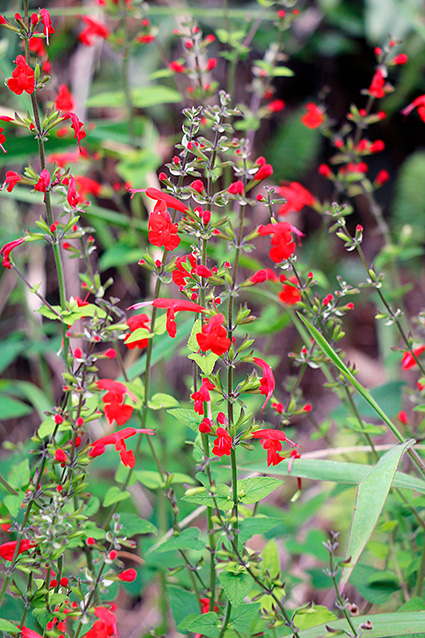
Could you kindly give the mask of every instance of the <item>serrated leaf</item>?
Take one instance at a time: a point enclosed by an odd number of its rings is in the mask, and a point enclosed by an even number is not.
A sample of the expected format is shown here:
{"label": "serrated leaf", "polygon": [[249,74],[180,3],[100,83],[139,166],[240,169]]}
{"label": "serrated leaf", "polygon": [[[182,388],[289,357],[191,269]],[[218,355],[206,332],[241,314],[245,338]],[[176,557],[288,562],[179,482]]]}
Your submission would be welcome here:
{"label": "serrated leaf", "polygon": [[130,497],[130,493],[127,491],[122,491],[118,486],[113,486],[108,489],[104,498],[103,503],[104,507],[108,507],[114,503],[123,501]]}
{"label": "serrated leaf", "polygon": [[199,505],[205,505],[211,507],[215,507],[215,503],[219,509],[227,510],[233,507],[234,503],[228,486],[224,484],[218,484],[216,487],[216,491],[214,497],[210,496],[209,490],[199,487],[195,493],[194,490],[190,490],[189,494],[186,493],[182,500]]}
{"label": "serrated leaf", "polygon": [[284,483],[281,480],[269,477],[255,477],[243,479],[238,481],[238,496],[244,504],[253,504],[265,497],[278,487]]}
{"label": "serrated leaf", "polygon": [[327,623],[337,618],[337,616],[322,605],[311,605],[313,606],[298,610],[294,617],[294,624],[301,630],[317,626],[323,623]]}
{"label": "serrated leaf", "polygon": [[205,546],[204,542],[203,542],[198,539],[199,535],[199,528],[190,527],[185,529],[179,534],[167,540],[153,551],[160,552],[160,553],[170,551],[191,549],[196,550],[203,550]]}
{"label": "serrated leaf", "polygon": [[237,608],[252,589],[254,582],[251,576],[247,573],[241,572],[236,574],[236,573],[228,571],[224,571],[219,574],[220,582],[225,592],[231,603],[233,608]]}
{"label": "serrated leaf", "polygon": [[204,356],[199,353],[193,353],[187,356],[188,358],[196,362],[198,366],[202,372],[205,376],[209,376],[213,371],[216,362],[219,357],[220,356],[212,352],[205,356]]}
{"label": "serrated leaf", "polygon": [[167,590],[170,606],[175,623],[178,627],[189,615],[193,614],[198,615],[199,611],[199,606],[195,594],[191,591],[187,590],[175,585],[168,585]]}

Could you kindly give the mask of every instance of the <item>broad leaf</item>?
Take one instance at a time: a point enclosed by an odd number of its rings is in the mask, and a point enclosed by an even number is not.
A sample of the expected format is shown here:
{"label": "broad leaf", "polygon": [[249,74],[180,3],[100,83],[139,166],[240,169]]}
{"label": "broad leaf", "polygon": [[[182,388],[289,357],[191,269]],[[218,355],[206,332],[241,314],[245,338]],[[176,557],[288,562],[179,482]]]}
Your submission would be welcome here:
{"label": "broad leaf", "polygon": [[179,402],[174,396],[164,393],[155,393],[152,397],[148,404],[148,408],[155,410],[166,408],[179,407]]}
{"label": "broad leaf", "polygon": [[203,505],[211,507],[215,507],[215,503],[219,509],[227,510],[233,507],[234,503],[228,486],[224,484],[217,484],[214,499],[210,494],[209,490],[203,487],[195,488],[188,490],[183,498],[183,500],[199,505]]}
{"label": "broad leaf", "polygon": [[264,498],[278,487],[283,484],[283,481],[269,477],[254,477],[243,479],[238,481],[238,494],[239,500],[246,504],[253,504]]}
{"label": "broad leaf", "polygon": [[236,630],[240,632],[244,635],[246,634],[252,622],[259,612],[261,606],[260,603],[253,603],[249,604],[241,604],[235,609],[234,607],[232,610],[231,621]]}
{"label": "broad leaf", "polygon": [[214,612],[209,612],[205,614],[192,614],[184,619],[179,625],[178,629],[183,631],[186,630],[206,636],[210,638],[216,638],[219,636],[218,615]]}
{"label": "broad leaf", "polygon": [[192,550],[203,550],[205,546],[204,542],[198,540],[199,534],[199,528],[190,527],[190,528],[185,529],[179,534],[167,540],[154,550],[157,552],[165,552],[170,551],[191,549]]}
{"label": "broad leaf", "polygon": [[337,616],[322,605],[314,605],[298,610],[295,615],[294,620],[295,626],[302,630],[317,626],[323,623],[327,623],[337,618]]}
{"label": "broad leaf", "polygon": [[239,572],[241,573],[236,573],[229,571],[224,571],[219,574],[220,582],[225,592],[231,603],[233,608],[237,608],[252,589],[254,582],[251,576],[247,573]]}
{"label": "broad leaf", "polygon": [[125,500],[130,497],[130,493],[128,491],[124,491],[117,486],[113,486],[108,489],[105,495],[103,503],[104,507],[108,507],[108,506],[121,501]]}
{"label": "broad leaf", "polygon": [[157,531],[156,528],[150,521],[142,519],[137,515],[132,513],[127,512],[123,512],[119,514],[119,521],[123,526],[123,532],[127,537],[131,537],[137,534],[145,534],[154,533]]}
{"label": "broad leaf", "polygon": [[205,356],[204,356],[199,353],[192,353],[187,357],[195,362],[201,370],[203,374],[207,376],[212,373],[216,362],[219,357],[220,356],[216,354],[212,352]]}

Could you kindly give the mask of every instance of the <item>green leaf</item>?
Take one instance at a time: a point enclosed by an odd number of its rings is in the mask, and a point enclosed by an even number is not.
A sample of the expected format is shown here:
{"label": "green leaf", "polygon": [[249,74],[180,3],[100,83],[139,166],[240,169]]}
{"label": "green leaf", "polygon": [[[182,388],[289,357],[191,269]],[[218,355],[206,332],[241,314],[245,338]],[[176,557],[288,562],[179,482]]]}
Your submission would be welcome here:
{"label": "green leaf", "polygon": [[174,585],[167,585],[167,591],[171,610],[176,626],[178,626],[186,619],[188,615],[199,615],[199,606],[196,597],[194,593],[181,587]]}
{"label": "green leaf", "polygon": [[199,353],[193,353],[187,356],[188,358],[196,362],[198,366],[202,372],[205,376],[209,376],[213,371],[216,362],[219,357],[220,356],[212,352],[205,356]]}
{"label": "green leaf", "polygon": [[101,272],[109,268],[137,262],[140,258],[140,248],[127,245],[123,243],[116,243],[106,249],[99,259],[99,268]]}
{"label": "green leaf", "polygon": [[25,459],[14,467],[8,477],[8,482],[14,489],[18,490],[25,487],[29,484],[30,476],[29,459]]}
{"label": "green leaf", "polygon": [[272,538],[265,546],[262,551],[262,567],[264,571],[267,570],[272,578],[278,578],[280,571],[280,563],[278,549],[276,541]]}
{"label": "green leaf", "polygon": [[202,323],[200,319],[196,319],[193,325],[187,344],[187,348],[193,353],[197,353],[199,349],[199,345],[196,339],[196,334],[201,332],[202,328]]}
{"label": "green leaf", "polygon": [[264,498],[278,487],[284,483],[281,480],[269,477],[255,477],[243,479],[238,481],[238,498],[245,504],[253,504]]}
{"label": "green leaf", "polygon": [[[78,320],[87,317],[92,317],[96,316],[102,319],[107,315],[106,311],[93,304],[89,304],[71,312],[67,310],[62,311],[61,306],[52,306],[53,309],[62,316],[63,321],[66,325],[71,326]],[[58,316],[51,310],[45,306],[41,306],[38,311],[41,315],[53,320],[60,320]]]}
{"label": "green leaf", "polygon": [[97,513],[99,509],[100,505],[100,499],[97,497],[92,495],[84,507],[83,512],[84,516],[90,517]]}
{"label": "green leaf", "polygon": [[22,503],[24,499],[25,494],[21,494],[15,495],[9,494],[3,498],[3,502],[5,506],[8,510],[12,518],[16,518],[16,517],[20,511]]}
{"label": "green leaf", "polygon": [[[289,461],[285,460],[271,470],[266,468],[264,464],[257,463],[242,465],[245,469],[261,472],[265,474],[269,472],[274,475],[292,476],[314,480],[320,480],[351,484],[357,484],[374,466],[367,464],[334,461],[319,459],[302,459],[294,459],[290,473],[288,468]],[[425,481],[417,477],[400,472],[396,472],[393,484],[394,487],[402,488],[416,491],[425,495]]]}
{"label": "green leaf", "polygon": [[6,394],[0,393],[0,412],[2,420],[6,419],[19,418],[28,414],[32,413],[32,408],[26,404]]}
{"label": "green leaf", "polygon": [[243,604],[242,602],[237,609],[232,608],[231,621],[236,630],[237,630],[243,634],[247,634],[247,630],[248,630],[252,622],[259,612],[261,606],[260,603]]}
{"label": "green leaf", "polygon": [[185,529],[179,534],[167,540],[154,550],[157,552],[165,552],[170,551],[191,549],[194,550],[203,550],[205,546],[204,542],[198,540],[199,534],[199,528],[190,527]]}
{"label": "green leaf", "polygon": [[127,537],[131,537],[137,534],[146,534],[155,533],[157,530],[155,526],[149,521],[140,518],[135,514],[127,512],[123,512],[119,514],[120,519],[119,523],[123,525],[123,532]]}
{"label": "green leaf", "polygon": [[104,507],[108,507],[114,503],[119,502],[125,500],[130,497],[130,492],[126,491],[122,491],[119,487],[113,486],[108,489],[104,498],[103,503]]}
{"label": "green leaf", "polygon": [[238,536],[239,541],[243,544],[254,535],[263,534],[272,529],[283,521],[280,519],[257,515],[257,516],[251,518],[247,518],[242,521],[239,526],[240,532]]}
{"label": "green leaf", "polygon": [[397,224],[401,226],[407,224],[412,227],[412,237],[417,237],[420,241],[424,235],[425,213],[425,151],[421,150],[409,155],[400,168],[398,174],[395,186],[395,193],[392,204],[392,212]]}
{"label": "green leaf", "polygon": [[12,623],[7,620],[0,618],[0,631],[3,631],[11,633],[17,633],[17,627]]}
{"label": "green leaf", "polygon": [[[38,428],[37,433],[40,438],[44,438],[52,434],[56,427],[53,417],[49,417],[43,421]],[[60,432],[70,430],[72,430],[72,427],[70,423],[64,422],[58,427],[57,431]]]}
{"label": "green leaf", "polygon": [[0,362],[0,374],[7,369],[10,364],[14,361],[25,348],[25,343],[21,336],[12,334],[9,338],[4,340],[0,341],[0,348],[2,355]]}
{"label": "green leaf", "polygon": [[294,70],[293,72],[290,68],[283,66],[278,66],[273,69],[272,74],[273,76],[278,77],[293,77],[294,75]]}
{"label": "green leaf", "polygon": [[233,507],[234,503],[228,486],[224,484],[217,484],[214,499],[210,494],[209,490],[201,487],[189,490],[189,493],[186,493],[182,500],[199,505],[214,507],[216,502],[218,509],[227,510]]}
{"label": "green leaf", "polygon": [[[162,104],[173,103],[178,103],[183,99],[180,93],[174,89],[165,86],[158,85],[152,86],[141,87],[133,90],[131,95],[133,105],[138,108],[146,108]],[[86,103],[87,107],[117,108],[125,106],[125,96],[123,91],[108,91],[90,97]]]}
{"label": "green leaf", "polygon": [[[372,623],[373,629],[367,631],[367,638],[391,638],[397,636],[406,636],[412,633],[417,632],[425,631],[425,611],[418,611],[416,612],[409,612],[378,614],[372,614],[356,617],[355,620],[356,627],[368,621]],[[299,633],[299,638],[329,638],[334,634],[326,629],[328,627],[334,631],[347,629],[347,623],[346,619],[342,619],[328,622],[324,625],[304,630]]]}
{"label": "green leaf", "polygon": [[359,482],[357,490],[355,507],[345,554],[345,560],[350,559],[350,565],[343,567],[339,585],[342,590],[350,577],[351,573],[376,525],[393,482],[396,471],[402,457],[406,450],[414,444],[415,440],[410,440],[389,450],[378,462],[374,468]]}
{"label": "green leaf", "polygon": [[168,413],[184,424],[188,426],[192,430],[197,433],[199,432],[199,427],[201,420],[192,409],[179,408],[177,409],[168,410]]}
{"label": "green leaf", "polygon": [[296,612],[294,619],[293,618],[295,626],[299,628],[299,630],[307,629],[319,625],[323,623],[327,623],[337,618],[337,616],[325,607],[320,605],[313,605],[313,606],[302,609]]}
{"label": "green leaf", "polygon": [[151,409],[156,410],[164,408],[170,408],[174,407],[179,406],[179,402],[174,396],[164,393],[157,393],[152,396],[151,400],[149,401],[148,406]]}
{"label": "green leaf", "polygon": [[219,636],[218,617],[215,612],[209,612],[205,614],[192,614],[186,618],[184,620],[178,627],[179,630],[186,630],[204,635],[210,638],[216,638]]}
{"label": "green leaf", "polygon": [[248,595],[252,588],[254,582],[251,576],[247,573],[241,572],[237,574],[230,571],[224,571],[219,574],[220,582],[225,592],[231,603],[233,608],[237,608],[242,602],[244,598]]}

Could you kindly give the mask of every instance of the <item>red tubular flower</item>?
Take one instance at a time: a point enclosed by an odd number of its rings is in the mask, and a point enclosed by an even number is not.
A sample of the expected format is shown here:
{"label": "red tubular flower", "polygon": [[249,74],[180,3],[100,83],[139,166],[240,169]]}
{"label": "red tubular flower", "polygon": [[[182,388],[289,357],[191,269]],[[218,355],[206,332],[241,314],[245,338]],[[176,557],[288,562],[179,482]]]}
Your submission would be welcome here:
{"label": "red tubular flower", "polygon": [[105,415],[108,420],[109,424],[112,424],[115,420],[120,427],[128,421],[132,414],[133,410],[132,406],[124,404],[124,397],[126,393],[135,401],[137,400],[134,394],[131,393],[123,383],[107,379],[103,379],[98,381],[97,382],[97,387],[102,390],[107,390],[107,392],[102,399],[105,405],[104,410]]}
{"label": "red tubular flower", "polygon": [[275,272],[272,269],[269,268],[260,270],[255,273],[250,277],[250,281],[254,284],[261,283],[268,280],[272,281],[276,281],[278,278]]}
{"label": "red tubular flower", "polygon": [[176,61],[172,61],[169,65],[170,70],[171,70],[176,73],[182,73],[186,70],[184,66],[178,62]]}
{"label": "red tubular flower", "polygon": [[[175,269],[172,274],[173,282],[179,287],[184,287],[186,283],[186,279],[190,278],[192,272],[196,266],[196,260],[195,256],[191,252],[191,254],[183,256],[177,258],[175,264]],[[183,264],[187,262],[188,261],[191,268],[191,272],[189,272],[184,268]]]}
{"label": "red tubular flower", "polygon": [[89,446],[93,449],[89,452],[89,458],[94,458],[101,455],[105,452],[105,446],[111,444],[115,445],[115,449],[119,452],[122,463],[127,467],[134,468],[135,464],[135,458],[133,452],[126,449],[125,439],[133,436],[138,433],[152,435],[156,434],[153,430],[144,428],[138,429],[128,427],[116,433],[102,437],[94,442]]}
{"label": "red tubular flower", "polygon": [[75,107],[75,103],[72,95],[68,88],[65,84],[60,85],[58,94],[55,101],[55,108],[60,111],[68,112],[73,111]]}
{"label": "red tubular flower", "polygon": [[34,37],[31,37],[28,42],[29,46],[29,52],[41,58],[42,58],[47,55],[46,49],[44,45],[44,41],[42,39]]}
{"label": "red tubular flower", "polygon": [[71,127],[74,131],[74,137],[77,141],[80,151],[82,151],[80,144],[81,140],[86,137],[86,133],[83,129],[84,124],[79,120],[76,114],[72,112],[64,113],[63,119],[71,119]]}
{"label": "red tubular flower", "polygon": [[403,109],[402,109],[401,113],[406,116],[416,108],[418,109],[418,114],[421,119],[425,122],[425,94],[415,99],[415,100]]}
{"label": "red tubular flower", "polygon": [[102,23],[89,16],[83,16],[82,20],[86,25],[82,32],[78,36],[79,41],[86,46],[92,46],[94,43],[94,38],[99,37],[105,39],[109,36],[110,32],[108,28]]}
{"label": "red tubular flower", "polygon": [[165,203],[166,207],[183,213],[187,212],[188,208],[184,204],[178,200],[173,196],[158,189],[154,188],[148,188],[146,189],[130,189],[130,192],[146,192],[146,195],[152,199],[161,201]]}
{"label": "red tubular flower", "polygon": [[50,34],[54,34],[55,32],[54,28],[53,28],[50,16],[49,11],[45,9],[41,9],[40,14],[41,20],[44,26],[44,34],[46,38],[47,45],[49,45],[49,36]]}
{"label": "red tubular flower", "polygon": [[284,101],[280,99],[275,99],[267,104],[266,107],[269,112],[274,113],[281,111],[284,109],[286,105]]}
{"label": "red tubular flower", "polygon": [[190,185],[192,188],[200,194],[204,191],[204,185],[201,179],[195,179]]}
{"label": "red tubular flower", "polygon": [[22,237],[18,239],[7,243],[0,249],[0,254],[2,255],[3,259],[2,265],[9,270],[11,268],[10,255],[11,251],[18,246],[24,242],[26,238]]}
{"label": "red tubular flower", "polygon": [[243,195],[245,187],[244,188],[244,184],[241,180],[237,180],[239,181],[234,182],[228,187],[227,192],[230,194],[239,195]]}
{"label": "red tubular flower", "polygon": [[232,447],[232,437],[228,433],[222,426],[217,429],[217,437],[214,441],[214,446],[212,450],[212,453],[217,456],[221,457],[224,455],[230,455]]}
{"label": "red tubular flower", "polygon": [[315,129],[319,127],[325,120],[325,116],[323,111],[317,104],[310,102],[305,105],[306,111],[308,112],[301,117],[301,122],[307,127],[311,129]]}
{"label": "red tubular flower", "polygon": [[202,332],[195,335],[200,349],[205,352],[210,350],[219,356],[221,356],[230,349],[231,341],[227,336],[227,332],[223,325],[225,318],[221,313],[212,316],[206,324],[202,328]]}
{"label": "red tubular flower", "polygon": [[315,199],[311,193],[300,184],[297,182],[292,182],[288,185],[285,185],[278,188],[278,193],[288,201],[280,207],[278,213],[279,217],[285,215],[291,212],[298,212],[305,206],[313,206],[315,202]]}
{"label": "red tubular flower", "polygon": [[369,95],[379,99],[385,96],[385,92],[384,88],[385,84],[385,80],[382,72],[379,68],[375,73],[372,79],[369,89]]}
{"label": "red tubular flower", "polygon": [[390,179],[390,175],[388,171],[384,169],[383,169],[378,172],[378,173],[375,179],[375,183],[377,186],[381,186],[384,184]]}
{"label": "red tubular flower", "polygon": [[[111,611],[104,607],[97,607],[94,611],[95,615],[100,619],[96,621],[93,626],[82,638],[119,638],[115,615]],[[31,638],[35,637],[27,637]]]}
{"label": "red tubular flower", "polygon": [[273,224],[261,225],[258,229],[259,236],[272,235],[271,244],[271,249],[269,253],[270,258],[276,263],[279,263],[288,258],[295,252],[295,243],[292,237],[292,232],[299,236],[304,235],[290,223],[286,222],[278,222],[280,223]]}
{"label": "red tubular flower", "polygon": [[47,169],[43,169],[40,174],[39,179],[35,185],[34,186],[34,190],[46,193],[50,185],[50,175],[48,170]]}
{"label": "red tubular flower", "polygon": [[7,184],[7,191],[11,193],[13,189],[18,182],[22,180],[22,178],[17,172],[13,171],[7,171],[6,174],[4,182],[0,190],[3,190]]}
{"label": "red tubular flower", "polygon": [[192,394],[190,398],[194,400],[194,410],[202,416],[204,412],[203,407],[204,402],[210,402],[211,398],[210,397],[209,391],[215,388],[214,384],[207,379],[209,378],[204,378],[201,385],[200,389]]}
{"label": "red tubular flower", "polygon": [[261,386],[260,393],[265,395],[266,399],[262,407],[262,412],[271,397],[275,388],[275,381],[271,367],[263,360],[259,358],[254,357],[253,361],[263,369],[263,377],[261,380]]}
{"label": "red tubular flower", "polygon": [[252,438],[260,439],[261,444],[266,451],[267,449],[267,466],[273,465],[274,466],[286,458],[277,453],[282,450],[282,441],[287,442],[291,446],[296,446],[296,444],[287,438],[285,434],[281,430],[271,429],[264,429],[256,431],[252,434]]}
{"label": "red tubular flower", "polygon": [[[148,315],[144,314],[140,314],[129,318],[126,322],[130,330],[130,333],[132,333],[139,328],[143,328],[149,331],[149,319]],[[143,338],[133,342],[127,343],[127,340],[130,335],[128,335],[124,341],[125,345],[130,349],[135,349],[136,347],[140,349],[146,348],[149,342],[149,338]]]}
{"label": "red tubular flower", "polygon": [[273,167],[269,164],[263,164],[256,173],[253,178],[255,182],[259,182],[264,180],[271,176],[273,173]]}
{"label": "red tubular flower", "polygon": [[96,197],[100,194],[102,189],[102,185],[98,182],[86,176],[75,175],[75,179],[77,184],[80,197],[85,198],[87,193]]}
{"label": "red tubular flower", "polygon": [[24,91],[31,95],[35,89],[35,77],[34,70],[27,64],[24,56],[18,55],[15,61],[16,67],[12,73],[12,78],[9,79],[7,83],[10,90],[20,96]]}
{"label": "red tubular flower", "polygon": [[175,321],[175,312],[181,311],[198,312],[204,312],[205,308],[191,301],[162,298],[158,298],[154,300],[152,305],[157,308],[167,308],[167,315],[166,328],[170,337],[175,338],[177,330],[177,325]]}
{"label": "red tubular flower", "polygon": [[300,301],[302,297],[301,293],[298,289],[283,282],[288,281],[296,284],[297,280],[295,276],[291,276],[288,280],[285,275],[281,275],[280,280],[283,284],[282,290],[280,292],[278,296],[280,300],[284,303],[288,305],[294,305]]}
{"label": "red tubular flower", "polygon": [[402,53],[400,54],[399,54],[392,60],[393,64],[398,65],[403,65],[407,63],[408,61],[408,57],[406,54]]}
{"label": "red tubular flower", "polygon": [[137,573],[135,569],[130,568],[125,570],[118,575],[119,580],[123,581],[124,582],[132,582],[136,579],[137,575]]}
{"label": "red tubular flower", "polygon": [[[17,545],[17,541],[10,541],[0,545],[0,557],[7,561],[12,561],[15,551]],[[32,548],[37,546],[38,544],[28,539],[22,539],[19,546],[18,554],[25,552]]]}
{"label": "red tubular flower", "polygon": [[165,202],[161,201],[157,201],[153,211],[149,216],[148,229],[149,227],[148,238],[149,242],[155,246],[161,247],[163,246],[166,251],[173,251],[180,243],[181,239],[178,235],[178,229],[177,225],[172,223],[171,217],[166,208]]}
{"label": "red tubular flower", "polygon": [[68,459],[66,454],[63,449],[59,448],[55,450],[55,452],[54,457],[56,461],[63,463],[66,463]]}
{"label": "red tubular flower", "polygon": [[[410,351],[406,351],[403,355],[402,360],[402,368],[405,370],[411,369],[417,365],[415,359]],[[417,359],[425,349],[425,346],[420,346],[417,348],[413,349],[413,353]]]}
{"label": "red tubular flower", "polygon": [[20,627],[18,624],[18,627],[21,631],[22,638],[42,638],[42,636],[38,633],[24,626]]}

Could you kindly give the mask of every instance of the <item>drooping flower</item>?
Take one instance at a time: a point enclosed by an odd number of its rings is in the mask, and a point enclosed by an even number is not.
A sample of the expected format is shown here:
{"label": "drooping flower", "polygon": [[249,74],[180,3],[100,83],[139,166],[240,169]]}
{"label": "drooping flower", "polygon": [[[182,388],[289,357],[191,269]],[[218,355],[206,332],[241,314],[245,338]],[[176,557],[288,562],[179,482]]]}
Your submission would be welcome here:
{"label": "drooping flower", "polygon": [[163,246],[166,251],[173,251],[180,243],[181,239],[178,234],[178,229],[177,225],[172,223],[171,217],[167,210],[167,207],[164,201],[158,200],[152,212],[149,216],[148,229],[148,239],[151,244],[155,246],[161,247]]}
{"label": "drooping flower", "polygon": [[188,211],[187,207],[173,196],[167,193],[155,188],[148,188],[146,189],[130,189],[130,191],[133,195],[137,192],[145,192],[147,196],[154,200],[161,201],[165,203],[166,207],[184,213]]}
{"label": "drooping flower", "polygon": [[133,407],[124,403],[124,398],[127,393],[135,402],[137,400],[134,394],[133,395],[123,383],[108,379],[100,379],[96,384],[99,389],[108,391],[103,397],[102,400],[105,405],[104,412],[109,424],[111,424],[115,421],[120,426],[124,425],[129,419],[133,412]]}
{"label": "drooping flower", "polygon": [[212,316],[206,324],[202,328],[202,332],[195,335],[200,349],[205,352],[209,350],[218,355],[221,356],[230,349],[231,341],[227,334],[227,332],[223,325],[225,318],[221,313],[219,313]]}
{"label": "drooping flower", "polygon": [[94,43],[94,38],[97,37],[105,39],[109,36],[110,32],[108,28],[104,24],[89,16],[83,16],[82,20],[86,25],[82,32],[78,36],[79,41],[86,46],[92,46]]}
{"label": "drooping flower", "polygon": [[46,193],[50,185],[50,175],[48,170],[47,169],[43,169],[40,174],[37,182],[34,186],[34,190]]}
{"label": "drooping flower", "polygon": [[61,84],[59,88],[58,94],[55,101],[55,108],[60,111],[68,112],[72,112],[75,108],[75,103],[72,95],[68,88],[65,84]]}
{"label": "drooping flower", "polygon": [[259,358],[254,357],[253,361],[263,369],[263,377],[260,383],[260,393],[265,395],[266,399],[262,407],[262,412],[271,397],[275,388],[275,381],[272,370],[269,364],[263,360]]}
{"label": "drooping flower", "polygon": [[55,33],[55,31],[52,24],[50,16],[49,11],[45,9],[41,9],[40,14],[41,20],[44,26],[44,34],[46,38],[47,45],[49,45],[49,35]]}
{"label": "drooping flower", "polygon": [[24,56],[18,55],[15,61],[16,67],[12,73],[12,77],[7,82],[9,89],[17,95],[21,95],[24,91],[31,95],[35,89],[35,77],[34,70],[27,64]]}
{"label": "drooping flower", "polygon": [[94,611],[95,615],[99,618],[88,632],[81,637],[83,638],[119,638],[115,614],[111,611],[104,607],[96,607]]}
{"label": "drooping flower", "polygon": [[207,378],[203,378],[201,386],[198,391],[192,393],[191,397],[194,401],[194,411],[203,416],[204,412],[203,406],[204,402],[210,402],[211,398],[210,397],[209,391],[215,388],[214,384]]}
{"label": "drooping flower", "polygon": [[288,278],[282,274],[279,278],[283,285],[281,290],[278,296],[280,300],[284,303],[288,305],[294,305],[300,301],[302,297],[301,293],[296,287],[283,283],[286,281],[296,284],[297,280],[295,276],[292,276]]}
{"label": "drooping flower", "polygon": [[417,107],[419,117],[425,122],[425,94],[418,97],[411,103],[403,109],[402,109],[401,113],[405,116],[410,114]]}
{"label": "drooping flower", "polygon": [[3,190],[7,184],[7,191],[11,193],[13,189],[18,182],[22,180],[22,178],[17,172],[13,171],[7,171],[6,173],[4,182],[0,190]]}
{"label": "drooping flower", "polygon": [[269,164],[264,163],[266,164],[261,165],[260,167],[253,177],[254,182],[259,182],[264,180],[271,176],[273,173],[273,167]]}
{"label": "drooping flower", "polygon": [[11,251],[18,246],[24,242],[26,238],[22,237],[18,239],[7,243],[0,249],[0,254],[2,255],[3,259],[2,265],[9,270],[11,268],[10,255]]}
{"label": "drooping flower", "polygon": [[77,141],[80,151],[82,150],[80,144],[81,140],[86,137],[86,133],[83,129],[84,124],[79,120],[76,114],[72,112],[68,112],[63,115],[63,119],[71,119],[71,127],[74,131],[74,137]]}
{"label": "drooping flower", "polygon": [[307,128],[314,129],[318,128],[324,121],[325,117],[323,110],[316,104],[312,102],[308,102],[305,106],[307,112],[301,117],[301,121]]}
{"label": "drooping flower", "polygon": [[78,191],[77,193],[76,180],[71,174],[67,177],[61,182],[65,185],[68,185],[67,200],[70,206],[77,211],[81,211],[80,206],[87,203],[84,196],[82,196]]}
{"label": "drooping flower", "polygon": [[137,348],[142,349],[147,347],[149,342],[149,338],[142,338],[136,341],[131,342],[127,342],[128,339],[134,331],[140,328],[144,329],[149,330],[149,319],[148,315],[144,314],[136,315],[127,319],[126,324],[128,325],[131,334],[127,336],[124,342],[129,349],[133,349]]}
{"label": "drooping flower", "polygon": [[[0,545],[0,557],[7,561],[12,561],[17,545],[17,541],[10,541]],[[37,543],[28,539],[22,539],[19,546],[18,554],[25,552],[32,548],[37,546]]]}
{"label": "drooping flower", "polygon": [[119,451],[122,463],[127,467],[134,468],[135,464],[135,459],[134,454],[131,450],[127,450],[125,440],[130,437],[134,436],[135,434],[140,433],[151,435],[155,434],[154,430],[143,428],[137,429],[130,427],[128,427],[116,433],[104,436],[93,442],[90,446],[92,448],[89,453],[89,458],[94,458],[103,454],[105,450],[106,445],[114,445],[116,450]]}
{"label": "drooping flower", "polygon": [[372,81],[369,87],[369,95],[379,99],[385,96],[385,92],[384,88],[385,84],[385,79],[381,70],[379,68],[373,76]]}
{"label": "drooping flower", "polygon": [[282,450],[282,442],[286,442],[293,447],[297,445],[297,444],[287,438],[285,434],[281,430],[271,429],[262,429],[252,433],[252,438],[260,439],[261,445],[267,452],[267,466],[274,465],[275,466],[286,458],[277,453]]}
{"label": "drooping flower", "polygon": [[287,185],[280,186],[278,189],[278,193],[288,201],[279,207],[278,216],[283,216],[292,212],[298,212],[305,206],[313,206],[315,202],[315,199],[311,193],[300,184],[297,182],[292,182]]}
{"label": "drooping flower", "polygon": [[271,235],[271,248],[269,252],[269,256],[275,263],[279,263],[288,258],[295,252],[295,243],[292,236],[292,232],[299,236],[304,235],[290,223],[286,222],[278,222],[280,223],[273,224],[261,225],[257,231],[260,236]]}
{"label": "drooping flower", "polygon": [[[403,355],[402,360],[402,368],[405,370],[411,369],[417,365],[416,361],[414,357],[410,351],[406,351]],[[420,346],[412,350],[417,359],[425,349],[425,346]]]}
{"label": "drooping flower", "polygon": [[205,311],[204,307],[191,301],[185,300],[179,300],[163,298],[158,298],[153,301],[153,307],[167,309],[166,329],[170,337],[175,338],[177,330],[177,325],[175,321],[175,312],[182,311],[186,311],[199,313]]}
{"label": "drooping flower", "polygon": [[217,456],[221,457],[224,455],[230,455],[232,447],[232,437],[228,433],[223,427],[219,427],[216,433],[217,437],[214,441],[214,446],[212,449],[212,453]]}

